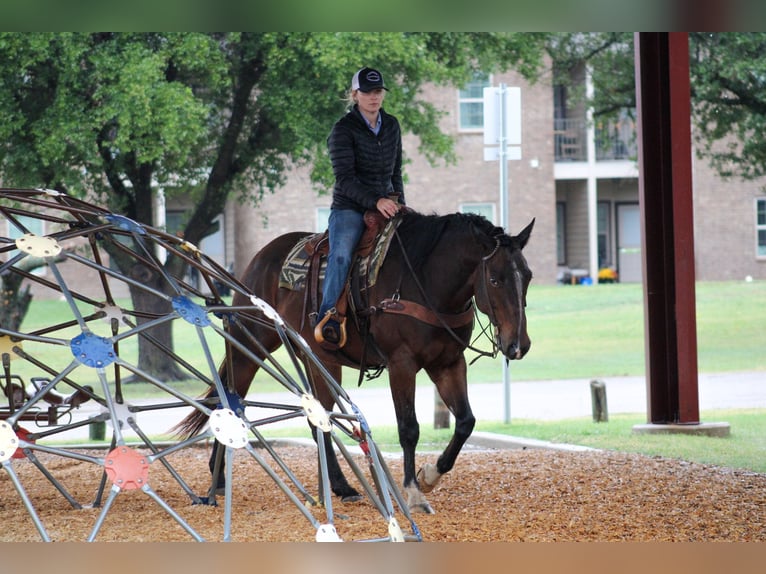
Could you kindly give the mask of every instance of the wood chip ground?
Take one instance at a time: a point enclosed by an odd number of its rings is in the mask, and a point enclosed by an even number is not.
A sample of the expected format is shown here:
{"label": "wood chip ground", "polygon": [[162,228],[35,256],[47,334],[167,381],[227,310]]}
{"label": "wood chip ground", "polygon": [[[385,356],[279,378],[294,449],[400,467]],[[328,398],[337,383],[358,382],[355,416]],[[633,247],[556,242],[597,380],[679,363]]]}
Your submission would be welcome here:
{"label": "wood chip ground", "polygon": [[[428,497],[436,515],[412,515],[424,541],[715,541],[766,542],[766,475],[661,458],[613,452],[566,452],[543,450],[484,450],[463,452],[454,469]],[[102,509],[91,507],[101,476],[101,466],[43,453],[37,456],[84,508],[76,511],[29,460],[13,460],[12,465],[53,541],[86,541]],[[235,456],[231,537],[233,541],[313,541],[316,533],[311,525],[246,451]],[[99,541],[186,541],[192,538],[157,503],[139,489],[119,493],[95,539]],[[195,505],[162,465],[154,461],[149,470],[150,486],[207,541],[223,540],[224,508],[221,496],[219,506]],[[7,472],[0,472],[0,541],[40,541],[40,537]],[[359,540],[387,536],[386,522],[369,502],[343,503],[334,499],[335,527],[343,540]],[[209,483],[206,448],[186,448],[167,459],[197,494],[205,494]],[[277,451],[309,491],[316,495],[316,450],[302,446],[284,446]],[[401,479],[401,458],[395,457],[386,461],[396,481]],[[400,512],[396,517],[406,534],[410,533],[409,524]],[[419,462],[435,462],[437,454],[419,454]],[[326,515],[321,507],[310,510],[321,523]]]}

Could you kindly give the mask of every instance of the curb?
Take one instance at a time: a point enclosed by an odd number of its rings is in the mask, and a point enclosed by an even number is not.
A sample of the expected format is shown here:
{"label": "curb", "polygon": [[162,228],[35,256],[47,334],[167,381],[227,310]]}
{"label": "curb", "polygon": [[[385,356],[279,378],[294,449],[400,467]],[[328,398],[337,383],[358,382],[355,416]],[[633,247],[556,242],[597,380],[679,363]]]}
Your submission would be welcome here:
{"label": "curb", "polygon": [[538,449],[557,450],[573,452],[590,451],[596,451],[600,449],[585,446],[556,443],[540,440],[486,432],[474,431],[465,444],[482,448],[499,449]]}
{"label": "curb", "polygon": [[[482,449],[506,450],[513,449],[523,450],[530,449],[541,449],[567,451],[572,452],[597,451],[601,449],[577,445],[566,444],[488,432],[474,431],[466,442],[464,446]],[[302,438],[280,437],[267,440],[272,447],[287,446],[316,446],[312,438]],[[110,443],[106,442],[93,443],[93,442],[62,445],[56,445],[67,449],[80,450],[92,449],[97,451],[111,448]],[[151,443],[156,447],[164,448],[172,446],[177,443],[168,441],[159,441]],[[358,454],[364,453],[360,447],[352,445],[345,447],[351,452]],[[381,452],[381,456],[395,458],[402,453]],[[256,447],[260,444],[260,440],[252,439],[249,444]],[[143,443],[129,443],[125,444],[131,447],[135,446],[142,447]],[[205,446],[201,444],[194,447]]]}

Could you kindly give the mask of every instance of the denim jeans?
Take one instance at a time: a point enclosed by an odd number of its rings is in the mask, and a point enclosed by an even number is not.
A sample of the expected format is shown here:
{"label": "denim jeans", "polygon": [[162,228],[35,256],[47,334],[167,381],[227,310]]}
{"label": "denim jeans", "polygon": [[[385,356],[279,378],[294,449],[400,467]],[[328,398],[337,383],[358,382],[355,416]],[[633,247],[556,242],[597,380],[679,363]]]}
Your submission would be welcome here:
{"label": "denim jeans", "polygon": [[343,290],[348,275],[355,249],[364,230],[365,226],[362,213],[352,210],[344,210],[332,209],[328,221],[329,239],[329,251],[323,287],[323,295],[318,317],[320,319],[325,315],[326,311],[334,307]]}

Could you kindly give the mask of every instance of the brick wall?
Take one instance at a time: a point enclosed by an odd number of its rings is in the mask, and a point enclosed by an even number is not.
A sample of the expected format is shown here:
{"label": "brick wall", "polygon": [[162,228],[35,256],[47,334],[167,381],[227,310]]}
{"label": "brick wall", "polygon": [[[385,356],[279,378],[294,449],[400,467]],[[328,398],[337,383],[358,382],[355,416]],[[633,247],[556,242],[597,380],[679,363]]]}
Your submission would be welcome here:
{"label": "brick wall", "polygon": [[766,258],[756,258],[755,212],[755,199],[766,197],[764,193],[765,181],[723,180],[716,175],[706,162],[695,157],[693,176],[694,197],[695,255],[696,277],[700,280],[741,280],[748,276],[758,279],[766,279]]}
{"label": "brick wall", "polygon": [[[513,73],[495,77],[495,83],[522,87],[522,160],[508,162],[509,232],[518,233],[534,216],[536,223],[532,238],[525,252],[537,282],[553,283],[556,275],[555,246],[555,213],[553,165],[552,89],[543,83],[529,86]],[[406,167],[407,181],[405,188],[408,205],[422,212],[442,214],[459,211],[461,203],[472,202],[500,203],[499,166],[497,162],[485,162],[483,158],[483,135],[479,133],[459,133],[457,127],[457,89],[429,88],[424,94],[446,114],[442,120],[442,129],[454,135],[458,164],[432,166],[417,150],[417,140],[412,136],[405,136],[403,144],[409,162]],[[316,208],[330,206],[330,195],[319,195],[313,191],[305,168],[293,170],[285,187],[273,195],[264,198],[259,207],[239,206],[236,212],[237,226],[236,253],[247,252],[246,257],[237,257],[237,270],[241,272],[252,254],[276,236],[289,231],[314,228]],[[499,207],[495,208],[499,219]]]}

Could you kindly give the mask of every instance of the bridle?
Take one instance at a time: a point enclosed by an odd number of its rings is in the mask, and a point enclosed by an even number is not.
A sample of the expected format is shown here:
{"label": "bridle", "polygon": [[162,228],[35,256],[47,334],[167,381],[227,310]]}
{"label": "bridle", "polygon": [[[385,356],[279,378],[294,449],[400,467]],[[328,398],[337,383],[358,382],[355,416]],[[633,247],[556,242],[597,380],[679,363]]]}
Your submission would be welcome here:
{"label": "bridle", "polygon": [[[474,312],[474,316],[481,326],[480,333],[474,341],[467,343],[458,336],[442,315],[436,309],[422,285],[408,257],[398,230],[394,230],[394,234],[400,246],[404,261],[426,305],[433,313],[442,327],[458,342],[466,348],[478,354],[470,363],[471,364],[483,356],[495,358],[501,349],[498,343],[498,337],[493,337],[487,333],[487,327],[481,325],[476,312],[477,306],[471,301]],[[480,275],[479,287],[482,291],[489,308],[488,316],[491,324],[496,327],[497,323],[496,315],[492,301],[489,297],[487,286],[488,269],[487,264],[499,251],[501,246],[501,240],[499,235],[494,237],[495,245],[492,251],[481,259],[482,271]],[[475,347],[476,340],[483,336],[488,340],[492,348],[490,352]],[[520,275],[513,262],[519,295],[521,297],[520,284],[521,286]],[[519,321],[519,334],[521,327],[521,321]],[[394,297],[398,299],[398,292]]]}
{"label": "bridle", "polygon": [[[488,277],[487,279],[488,271],[487,263],[498,253],[500,246],[500,237],[497,235],[495,247],[491,253],[482,258],[482,279],[480,283],[483,290],[483,294],[489,308],[488,316],[490,323],[496,328],[496,332],[493,342],[494,357],[500,349],[499,342],[499,335],[497,331],[498,320],[497,322],[495,307],[492,300],[489,296],[487,287]],[[521,338],[522,324],[521,309],[523,309],[523,289],[521,273],[517,265],[516,261],[512,258],[511,265],[517,300],[517,309],[519,309],[519,317],[517,317],[517,332],[516,340],[520,342]]]}

